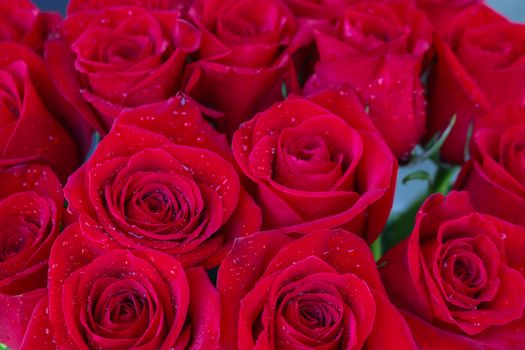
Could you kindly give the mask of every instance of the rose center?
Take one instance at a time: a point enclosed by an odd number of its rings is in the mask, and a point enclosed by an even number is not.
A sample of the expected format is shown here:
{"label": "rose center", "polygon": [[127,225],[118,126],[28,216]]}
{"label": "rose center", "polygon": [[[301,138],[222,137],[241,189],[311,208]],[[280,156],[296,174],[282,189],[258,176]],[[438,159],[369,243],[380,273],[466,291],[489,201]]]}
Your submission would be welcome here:
{"label": "rose center", "polygon": [[294,157],[295,159],[303,161],[324,160],[330,160],[330,153],[328,147],[325,142],[321,137],[315,136],[306,136],[298,139],[291,143],[288,147],[287,153]]}
{"label": "rose center", "polygon": [[335,321],[332,312],[333,310],[326,309],[326,305],[309,302],[299,302],[299,313],[305,323],[312,326],[317,327],[328,327],[334,324]]}
{"label": "rose center", "polygon": [[111,309],[110,314],[110,319],[113,323],[118,324],[129,324],[134,322],[142,312],[143,306],[143,302],[141,298],[135,294],[130,294],[117,297],[117,299]]}
{"label": "rose center", "polygon": [[137,59],[140,54],[140,47],[135,43],[127,41],[129,42],[121,42],[111,47],[110,52],[111,55],[119,57],[123,59],[132,61]]}
{"label": "rose center", "polygon": [[160,193],[150,193],[152,194],[147,194],[142,197],[142,202],[145,207],[146,208],[152,213],[158,213],[164,211],[165,208],[168,203],[167,197]]}
{"label": "rose center", "polygon": [[478,267],[476,263],[464,256],[460,256],[455,260],[454,265],[454,273],[455,277],[461,281],[466,285],[470,287],[475,286],[479,283],[479,278],[480,272]]}
{"label": "rose center", "polygon": [[0,253],[0,262],[6,261],[15,256],[19,254],[32,244],[34,240],[35,235],[32,231],[32,229],[29,225],[22,223],[17,224],[19,225],[12,225],[6,229],[0,236],[1,240]]}

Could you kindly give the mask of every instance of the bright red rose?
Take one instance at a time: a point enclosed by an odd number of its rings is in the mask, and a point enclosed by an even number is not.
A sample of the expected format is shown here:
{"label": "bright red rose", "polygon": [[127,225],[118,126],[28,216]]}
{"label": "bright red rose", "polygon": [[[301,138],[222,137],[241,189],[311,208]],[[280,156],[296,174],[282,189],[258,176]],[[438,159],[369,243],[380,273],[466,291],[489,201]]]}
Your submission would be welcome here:
{"label": "bright red rose", "polygon": [[188,52],[197,49],[199,41],[198,31],[190,23],[180,18],[179,11],[148,10],[142,7],[128,6],[116,6],[95,10],[89,10],[71,13],[59,27],[56,39],[48,41],[46,48],[46,58],[55,84],[77,113],[100,131],[107,131],[121,111],[165,100],[175,95],[180,86],[183,70]]}
{"label": "bright red rose", "polygon": [[42,59],[28,48],[17,44],[4,42],[0,44],[0,159],[18,161],[31,159],[49,164],[60,177],[64,179],[77,168],[82,161],[86,150],[89,146],[91,137],[88,129],[81,123],[74,124],[73,119],[69,119],[58,111],[62,104],[62,100],[54,88]]}
{"label": "bright red rose", "polygon": [[464,149],[470,124],[494,107],[507,103],[523,103],[525,99],[525,85],[522,80],[525,75],[525,25],[512,23],[482,4],[468,8],[452,21],[445,42],[437,37],[437,63],[430,77],[429,110],[429,137],[447,127],[453,114],[457,116],[456,124],[442,150],[442,155],[445,160],[461,164],[464,159]]}
{"label": "bright red rose", "polygon": [[60,15],[52,13],[40,12],[36,6],[29,0],[10,0],[0,2],[0,42],[8,41],[20,43],[33,49],[39,53],[42,49],[49,33],[60,21]]}
{"label": "bright red rose", "polygon": [[330,90],[308,98],[292,97],[255,116],[252,120],[242,125],[233,138],[233,152],[241,169],[255,184],[256,200],[263,210],[263,229],[297,230],[306,227],[319,229],[341,227],[360,234],[369,242],[374,241],[385,224],[391,208],[397,172],[397,162],[379,135],[356,97],[346,90]]}
{"label": "bright red rose", "polygon": [[236,237],[248,234],[260,229],[260,210],[242,188],[224,136],[217,133],[203,120],[198,111],[183,95],[165,102],[140,108],[122,113],[111,132],[101,142],[91,157],[69,180],[64,190],[72,211],[80,215],[81,230],[88,235],[92,232],[102,231],[112,238],[113,244],[130,248],[152,248],[175,256],[186,266],[199,264],[210,267],[219,263]]}
{"label": "bright red rose", "polygon": [[[166,349],[215,349],[219,338],[220,318],[220,301],[218,293],[202,268],[183,269],[180,263],[171,256],[152,250],[112,250],[102,241],[82,234],[78,225],[72,225],[58,238],[51,252],[49,278],[49,304],[37,310],[26,336],[28,340],[23,349],[142,349],[147,350]],[[41,310],[47,306],[48,314]],[[39,323],[38,327],[30,327],[34,323]]]}
{"label": "bright red rose", "polygon": [[520,349],[525,340],[525,318],[523,312],[525,308],[525,257],[525,232],[521,228],[475,212],[466,192],[453,192],[446,197],[438,194],[431,197],[424,203],[417,216],[414,230],[406,240],[390,250],[382,259],[381,276],[393,303],[404,311],[404,315],[420,349]]}
{"label": "bright red rose", "polygon": [[327,349],[408,350],[416,348],[408,327],[399,313],[390,303],[382,286],[373,257],[366,243],[358,237],[343,230],[313,232],[295,241],[280,233],[258,233],[238,240],[219,269],[218,284],[223,310],[221,325],[221,345],[226,349]]}
{"label": "bright red rose", "polygon": [[304,92],[308,94],[334,85],[345,84],[355,89],[364,103],[369,106],[370,116],[387,143],[398,158],[406,158],[425,132],[425,108],[424,91],[420,81],[423,62],[432,43],[431,27],[423,13],[406,2],[392,2],[362,1],[350,7],[340,18],[332,31],[320,31],[315,34],[320,59],[315,68],[315,72],[304,87]]}
{"label": "bright red rose", "polygon": [[474,207],[478,210],[498,217],[521,226],[525,226],[525,217],[524,213],[525,203],[525,105],[511,105],[498,108],[481,118],[476,125],[476,130],[471,143],[471,160],[465,164],[455,185],[457,189],[468,191]]}
{"label": "bright red rose", "polygon": [[446,32],[450,23],[454,17],[470,6],[484,2],[484,0],[417,0],[417,7],[424,12],[433,24],[435,29],[441,34]]}
{"label": "bright red rose", "polygon": [[14,349],[18,349],[24,338],[27,325],[31,318],[35,306],[46,292],[48,260],[52,244],[60,231],[64,201],[60,182],[49,167],[37,165],[18,165],[9,167],[1,166],[0,171],[0,305],[0,343],[4,343]]}
{"label": "bright red rose", "polygon": [[219,129],[231,136],[241,123],[249,119],[257,112],[282,99],[281,86],[286,78],[294,79],[287,48],[292,40],[296,30],[294,18],[287,8],[278,0],[204,0],[197,3],[193,10],[194,17],[202,32],[202,41],[196,62],[188,66],[186,90],[192,97],[203,105],[222,114],[215,121]]}
{"label": "bright red rose", "polygon": [[67,7],[67,13],[71,14],[88,10],[100,10],[108,7],[123,6],[133,6],[142,7],[151,10],[186,10],[195,0],[70,0]]}

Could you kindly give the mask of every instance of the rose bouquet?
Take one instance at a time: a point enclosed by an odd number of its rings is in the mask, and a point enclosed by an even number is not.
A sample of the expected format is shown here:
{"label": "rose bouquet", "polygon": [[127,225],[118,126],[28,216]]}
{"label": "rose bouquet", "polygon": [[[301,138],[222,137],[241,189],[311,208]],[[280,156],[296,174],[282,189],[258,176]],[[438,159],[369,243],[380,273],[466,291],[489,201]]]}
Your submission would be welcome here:
{"label": "rose bouquet", "polygon": [[235,349],[516,350],[525,348],[525,25],[511,22],[479,0],[70,0],[65,16],[41,11],[28,0],[0,1],[0,349],[142,349]]}

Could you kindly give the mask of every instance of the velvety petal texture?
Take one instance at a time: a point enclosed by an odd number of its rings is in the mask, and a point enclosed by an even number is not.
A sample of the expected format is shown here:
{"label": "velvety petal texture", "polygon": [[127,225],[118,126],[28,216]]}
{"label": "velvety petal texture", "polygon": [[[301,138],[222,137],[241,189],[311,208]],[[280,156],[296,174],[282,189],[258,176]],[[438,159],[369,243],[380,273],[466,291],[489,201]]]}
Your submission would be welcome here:
{"label": "velvety petal texture", "polygon": [[282,99],[281,88],[283,82],[295,79],[287,49],[295,34],[296,26],[294,18],[286,6],[275,0],[204,0],[196,2],[192,10],[192,17],[202,32],[202,40],[196,61],[188,66],[185,89],[190,96],[204,106],[216,112],[214,122],[220,130],[231,136],[240,124],[271,104]]}
{"label": "velvety petal texture", "polygon": [[360,234],[369,242],[373,242],[384,226],[391,207],[397,169],[397,162],[384,143],[354,94],[346,89],[328,91],[306,98],[291,96],[286,101],[274,105],[245,124],[235,133],[232,146],[235,158],[242,170],[256,185],[254,189],[256,201],[263,209],[263,229],[297,230],[303,227],[328,228],[343,227]]}
{"label": "velvety petal texture", "polygon": [[[60,25],[54,38],[48,41],[46,48],[46,58],[55,84],[61,91],[75,113],[82,117],[100,132],[106,132],[121,111],[165,100],[175,95],[180,86],[187,53],[196,50],[199,44],[199,33],[193,25],[181,18],[181,12],[175,9],[148,9],[141,6],[140,2],[124,5],[115,0],[106,6],[92,6],[88,3],[76,6],[74,2],[68,16]],[[72,10],[78,7],[78,11]]]}
{"label": "velvety petal texture", "polygon": [[201,264],[210,267],[218,264],[236,237],[246,235],[259,229],[261,221],[260,210],[241,185],[225,138],[213,130],[209,124],[203,120],[196,107],[182,94],[165,102],[136,109],[122,114],[110,133],[103,139],[92,156],[69,180],[65,188],[71,211],[80,216],[81,230],[87,233],[102,230],[110,237],[115,245],[136,249],[146,247],[159,250],[179,258],[185,266]]}
{"label": "velvety petal texture", "polygon": [[0,343],[4,343],[14,349],[18,349],[24,338],[28,324],[33,317],[34,308],[46,293],[48,261],[51,247],[60,231],[64,198],[59,180],[50,168],[40,165],[16,165],[0,167],[0,302],[2,306],[0,313]]}
{"label": "velvety petal texture", "polygon": [[88,10],[100,10],[109,7],[129,5],[134,6],[143,7],[149,10],[160,10],[164,11],[177,10],[185,10],[195,1],[191,0],[69,0],[66,13],[71,14],[76,12],[80,12]]}
{"label": "velvety petal texture", "polygon": [[405,1],[360,1],[347,8],[338,18],[336,26],[329,30],[318,30],[315,34],[316,44],[320,58],[315,66],[314,73],[303,88],[306,95],[336,85],[345,84],[356,90],[363,103],[368,106],[370,116],[396,157],[403,159],[408,157],[411,151],[424,134],[426,117],[423,87],[420,80],[423,70],[423,65],[432,43],[432,29],[424,14]]}
{"label": "velvety petal texture", "polygon": [[72,225],[61,234],[51,252],[49,278],[49,303],[45,318],[39,319],[48,322],[43,324],[44,333],[37,327],[30,327],[31,334],[26,337],[34,343],[51,344],[50,348],[72,349],[215,349],[218,340],[220,321],[220,302],[218,293],[212,285],[206,273],[200,268],[184,270],[179,261],[168,255],[154,250],[114,250],[103,240],[82,234],[79,225]]}
{"label": "velvety petal texture", "polygon": [[525,203],[525,105],[506,105],[492,111],[480,119],[476,125],[471,144],[471,153],[472,159],[466,163],[461,172],[455,185],[457,189],[468,191],[474,207],[478,210],[498,217],[521,226],[525,226],[525,218],[523,214]]}
{"label": "velvety petal texture", "polygon": [[218,284],[223,310],[221,325],[221,347],[230,349],[417,349],[408,327],[386,296],[377,271],[374,260],[366,243],[358,237],[343,230],[326,230],[310,233],[296,240],[280,233],[259,233],[237,240],[232,250],[219,269]]}
{"label": "velvety petal texture", "polygon": [[[382,259],[380,272],[386,288],[394,304],[406,312],[406,318],[421,349],[442,349],[454,343],[456,348],[469,349],[516,349],[523,343],[525,335],[523,328],[525,304],[525,259],[522,253],[524,229],[491,217],[474,212],[466,192],[451,192],[446,198],[438,194],[430,197],[423,205],[418,214],[415,227],[409,238],[387,252]],[[513,335],[506,340],[506,334]]]}
{"label": "velvety petal texture", "polygon": [[2,1],[0,4],[0,42],[14,42],[22,44],[40,53],[49,34],[52,30],[60,21],[60,16],[55,13],[42,12],[29,0],[15,0],[11,1]]}
{"label": "velvety petal texture", "polygon": [[523,103],[525,99],[525,87],[521,80],[525,73],[525,25],[511,22],[483,4],[469,7],[453,19],[444,38],[436,37],[437,61],[430,76],[429,90],[429,114],[428,133],[429,137],[448,126],[453,115],[457,117],[456,124],[442,150],[442,157],[449,162],[462,163],[464,160],[464,150],[470,125],[493,108],[509,103]]}
{"label": "velvety petal texture", "polygon": [[444,34],[448,30],[448,26],[455,16],[456,16],[469,7],[484,2],[484,0],[416,0],[418,8],[424,12],[432,23],[434,27],[439,34]]}
{"label": "velvety petal texture", "polygon": [[51,166],[63,181],[79,166],[91,142],[90,130],[82,122],[76,123],[62,112],[61,108],[63,101],[51,82],[51,78],[46,69],[43,59],[27,47],[15,43],[1,42],[0,47],[0,159],[21,162],[28,159],[44,162]]}

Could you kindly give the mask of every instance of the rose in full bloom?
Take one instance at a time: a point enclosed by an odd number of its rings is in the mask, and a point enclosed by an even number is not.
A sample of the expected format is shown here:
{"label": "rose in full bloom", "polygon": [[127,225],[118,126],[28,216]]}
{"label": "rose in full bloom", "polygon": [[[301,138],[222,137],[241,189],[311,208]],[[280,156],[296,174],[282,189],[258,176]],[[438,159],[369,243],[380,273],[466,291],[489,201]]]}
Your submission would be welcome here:
{"label": "rose in full bloom", "polygon": [[296,27],[294,18],[287,8],[278,0],[204,0],[196,3],[192,13],[202,32],[202,41],[196,62],[188,66],[187,80],[185,91],[198,102],[206,107],[222,114],[214,120],[218,128],[231,136],[241,123],[249,119],[257,112],[282,98],[281,88],[285,78],[294,79],[287,48],[295,35]]}
{"label": "rose in full bloom", "polygon": [[218,285],[223,310],[221,324],[221,345],[226,349],[327,349],[408,350],[416,348],[408,327],[399,313],[389,301],[380,280],[373,257],[367,244],[360,238],[343,230],[325,230],[311,233],[296,240],[280,233],[258,233],[239,239],[221,266],[218,275]]}
{"label": "rose in full bloom", "polygon": [[6,41],[20,43],[33,49],[38,52],[42,50],[46,39],[52,28],[58,24],[61,17],[57,14],[42,12],[29,0],[10,0],[0,2],[0,42]]}
{"label": "rose in full bloom", "polygon": [[81,122],[74,124],[74,120],[61,113],[59,107],[63,105],[61,98],[54,88],[42,58],[28,48],[19,44],[4,42],[0,44],[0,159],[11,160],[15,162],[23,160],[36,160],[50,165],[60,178],[64,179],[75,170],[82,161],[86,150],[89,146],[91,136],[89,130]]}
{"label": "rose in full bloom", "polygon": [[480,119],[476,125],[476,129],[471,142],[471,160],[465,164],[455,185],[457,189],[468,191],[473,204],[477,210],[499,217],[521,226],[525,226],[524,210],[525,206],[525,105],[508,105],[496,109]]}
{"label": "rose in full bloom", "polygon": [[484,2],[484,0],[417,0],[417,5],[428,17],[438,32],[442,34],[442,33],[446,32],[448,26],[454,17],[470,6],[476,5]]}
{"label": "rose in full bloom", "polygon": [[[215,349],[219,337],[220,317],[220,301],[218,293],[202,268],[183,269],[179,261],[169,255],[153,250],[112,250],[101,240],[82,234],[78,224],[67,228],[56,241],[51,253],[49,279],[49,301],[37,310],[30,324],[24,349],[142,349],[147,350],[166,349]],[[37,322],[38,326],[30,327]]]}
{"label": "rose in full bloom", "polygon": [[525,257],[523,253],[525,246],[525,233],[522,229],[492,217],[474,212],[466,192],[452,192],[446,198],[439,194],[433,195],[424,203],[417,216],[415,227],[409,238],[387,252],[382,261],[381,275],[392,302],[402,310],[420,349],[520,349],[525,339],[525,276]]}
{"label": "rose in full bloom", "polygon": [[60,231],[64,201],[60,182],[49,167],[38,165],[7,165],[3,161],[0,165],[0,305],[0,343],[6,344],[16,350],[23,341],[27,325],[31,318],[35,306],[44,294],[47,281],[48,259],[52,244]]}
{"label": "rose in full bloom", "polygon": [[194,1],[192,0],[69,0],[67,8],[67,14],[89,10],[99,10],[110,7],[129,5],[143,7],[149,10],[160,10],[164,11],[168,10],[187,10]]}
{"label": "rose in full bloom", "polygon": [[165,100],[175,95],[180,86],[183,71],[188,52],[198,49],[199,36],[195,27],[181,18],[179,11],[148,10],[143,7],[130,6],[112,6],[70,13],[57,30],[56,38],[48,41],[46,48],[46,59],[55,84],[74,110],[99,131],[107,131],[121,111]]}
{"label": "rose in full bloom", "polygon": [[303,227],[327,228],[342,227],[362,235],[367,241],[372,242],[379,234],[386,222],[391,207],[397,171],[397,161],[384,143],[357,99],[350,91],[342,89],[326,91],[308,98],[292,97],[255,116],[235,133],[232,146],[235,157],[242,170],[255,184],[255,197],[263,212],[263,229],[297,230]]}
{"label": "rose in full bloom", "polygon": [[332,31],[317,31],[315,36],[320,59],[316,65],[314,75],[309,79],[304,88],[305,95],[334,85],[346,84],[355,89],[364,103],[369,106],[370,116],[387,143],[398,158],[406,158],[425,132],[425,107],[424,90],[420,82],[425,58],[432,42],[432,29],[424,14],[405,2],[360,1],[350,7],[342,14]]}
{"label": "rose in full bloom", "polygon": [[184,96],[180,95],[165,102],[143,107],[123,113],[111,131],[101,142],[92,156],[69,180],[65,188],[66,197],[73,212],[80,215],[81,230],[88,235],[103,231],[112,239],[113,244],[135,249],[150,248],[162,251],[178,258],[185,266],[201,264],[209,268],[219,263],[235,238],[258,230],[260,225],[260,210],[242,187],[225,137],[219,134],[202,118],[197,109]]}
{"label": "rose in full bloom", "polygon": [[456,124],[442,150],[442,155],[448,162],[463,163],[465,143],[470,125],[493,108],[506,103],[523,103],[525,99],[525,86],[521,78],[525,75],[525,25],[512,23],[484,5],[476,5],[468,8],[455,18],[450,25],[445,41],[437,38],[437,63],[430,77],[429,108],[429,120],[428,131],[430,137],[449,125],[452,116],[457,115]]}

